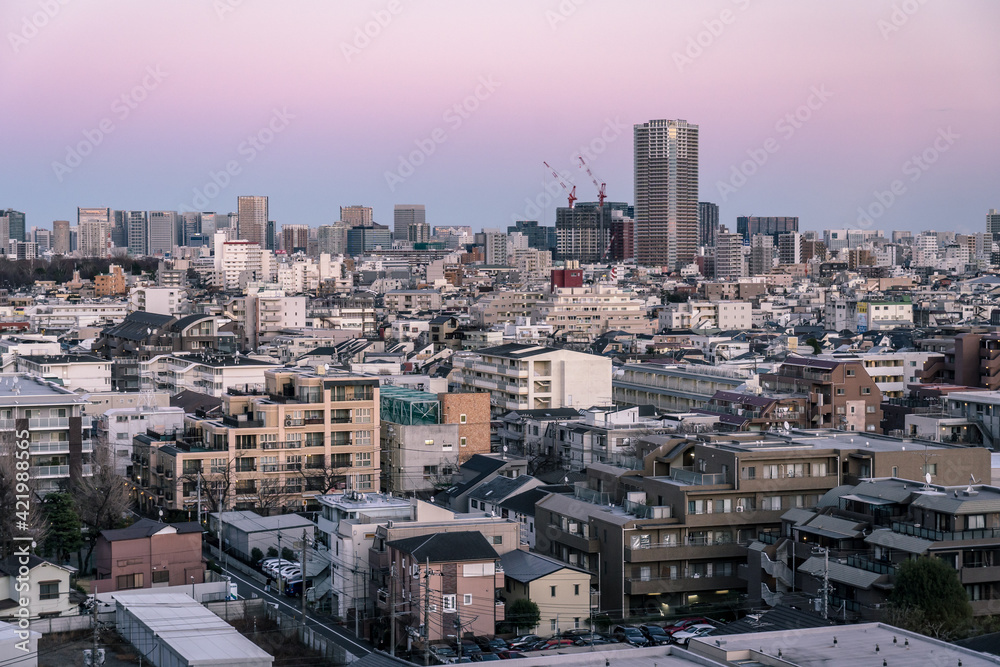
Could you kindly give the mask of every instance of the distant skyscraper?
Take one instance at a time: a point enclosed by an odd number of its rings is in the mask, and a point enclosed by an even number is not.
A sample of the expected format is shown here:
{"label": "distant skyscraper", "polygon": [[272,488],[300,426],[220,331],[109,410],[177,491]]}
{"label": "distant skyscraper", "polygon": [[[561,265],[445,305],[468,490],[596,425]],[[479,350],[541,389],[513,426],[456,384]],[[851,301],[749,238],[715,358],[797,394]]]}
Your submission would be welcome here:
{"label": "distant skyscraper", "polygon": [[635,211],[637,261],[641,264],[666,266],[673,271],[694,262],[698,239],[699,127],[682,120],[652,120],[634,127]]}
{"label": "distant skyscraper", "polygon": [[347,241],[347,254],[355,256],[381,248],[391,248],[392,243],[390,230],[384,225],[373,224],[369,226],[361,225],[348,229],[346,237]]}
{"label": "distant skyscraper", "polygon": [[394,217],[393,240],[409,240],[409,226],[412,224],[422,224],[426,223],[425,205],[397,205],[394,206]]}
{"label": "distant skyscraper", "polygon": [[78,208],[78,234],[79,252],[82,257],[108,257],[110,253],[111,233],[113,225],[112,212],[110,208]]}
{"label": "distant skyscraper", "polygon": [[22,242],[25,242],[25,213],[7,208],[5,212],[0,213],[8,218],[9,234],[10,239]]}
{"label": "distant skyscraper", "polygon": [[359,205],[350,205],[352,206],[340,207],[340,220],[352,227],[359,226],[372,226],[373,222],[373,208]]}
{"label": "distant skyscraper", "polygon": [[718,205],[710,202],[698,202],[698,246],[715,246],[715,237],[719,227],[719,209]]}
{"label": "distant skyscraper", "polygon": [[182,224],[180,230],[180,237],[176,245],[188,246],[192,237],[202,234],[202,213],[198,212],[184,212],[182,215]]}
{"label": "distant skyscraper", "polygon": [[[602,208],[597,202],[578,203],[572,208],[559,206],[556,211],[556,221],[557,253],[559,259],[570,259],[588,263],[632,258],[632,220],[630,213],[633,208],[623,202],[605,202]],[[620,249],[618,255],[625,246],[629,246],[627,253],[623,256],[617,256],[612,251],[614,246]]]}
{"label": "distant skyscraper", "polygon": [[149,211],[148,215],[147,238],[147,255],[161,255],[172,253],[177,234],[176,230],[180,225],[180,215],[174,211]]}
{"label": "distant skyscraper", "polygon": [[281,246],[284,251],[289,254],[297,252],[306,253],[308,248],[309,228],[307,225],[293,224],[295,225],[282,225],[282,242]]}
{"label": "distant skyscraper", "polygon": [[53,245],[53,232],[50,230],[33,227],[32,230],[32,238],[37,247],[39,252],[43,252],[52,249]]}
{"label": "distant skyscraper", "polygon": [[238,238],[249,242],[258,244],[260,248],[266,248],[267,244],[268,203],[268,198],[264,196],[239,196],[238,201]]}
{"label": "distant skyscraper", "polygon": [[528,240],[529,248],[534,248],[540,250],[554,251],[557,246],[557,236],[556,229],[552,227],[540,226],[537,220],[522,220],[507,228],[508,234],[515,233],[522,233]]}
{"label": "distant skyscraper", "polygon": [[716,234],[715,257],[715,278],[729,279],[742,277],[743,271],[742,238],[740,234],[720,231]]}
{"label": "distant skyscraper", "polygon": [[798,231],[799,221],[798,217],[774,217],[740,216],[737,220],[737,232],[742,235],[745,244],[750,244],[753,237],[760,234],[765,234],[771,236],[776,245],[780,234]]}
{"label": "distant skyscraper", "polygon": [[70,222],[66,220],[57,220],[53,222],[53,235],[52,248],[54,253],[65,255],[71,253],[70,228]]}
{"label": "distant skyscraper", "polygon": [[987,233],[994,234],[994,240],[1000,240],[1000,213],[995,209],[990,209],[987,216]]}
{"label": "distant skyscraper", "polygon": [[319,252],[334,255],[338,255],[345,254],[347,249],[347,234],[348,226],[342,222],[338,222],[331,225],[322,225],[317,229],[318,249]]}
{"label": "distant skyscraper", "polygon": [[111,235],[112,244],[117,248],[128,248],[128,223],[127,218],[128,212],[123,210],[115,210],[112,212],[113,218],[113,223]]}
{"label": "distant skyscraper", "polygon": [[148,254],[148,226],[147,215],[145,211],[127,211],[128,243],[128,254],[135,256],[142,256]]}
{"label": "distant skyscraper", "polygon": [[266,225],[265,236],[265,242],[264,249],[272,251],[272,252],[277,249],[277,223],[273,220],[268,220]]}
{"label": "distant skyscraper", "polygon": [[785,265],[802,263],[802,236],[797,232],[789,232],[778,235],[778,254],[779,264]]}

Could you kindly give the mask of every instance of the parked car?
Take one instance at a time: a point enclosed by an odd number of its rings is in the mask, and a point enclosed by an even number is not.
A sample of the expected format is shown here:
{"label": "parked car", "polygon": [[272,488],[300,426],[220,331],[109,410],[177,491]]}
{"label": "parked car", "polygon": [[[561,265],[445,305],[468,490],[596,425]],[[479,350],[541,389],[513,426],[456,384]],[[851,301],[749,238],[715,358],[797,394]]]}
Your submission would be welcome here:
{"label": "parked car", "polygon": [[627,643],[636,646],[648,646],[649,642],[643,634],[637,627],[624,625],[618,625],[612,630],[612,635],[618,642]]}
{"label": "parked car", "polygon": [[672,635],[672,640],[682,646],[687,646],[690,639],[705,636],[716,630],[715,626],[707,624],[695,624],[684,630],[677,632]]}
{"label": "parked car", "polygon": [[278,569],[276,573],[277,577],[287,581],[290,577],[290,575],[297,575],[301,574],[301,565],[291,564]]}
{"label": "parked car", "polygon": [[431,654],[438,658],[443,660],[446,662],[451,659],[457,658],[457,653],[449,644],[432,644],[429,648]]}
{"label": "parked car", "polygon": [[497,655],[490,652],[481,652],[481,653],[472,655],[472,660],[477,662],[488,661],[499,661],[502,659]]}
{"label": "parked car", "polygon": [[485,652],[494,652],[500,650],[506,650],[508,646],[507,642],[501,638],[497,637],[490,638],[481,636],[473,637],[473,641]]}
{"label": "parked car", "polygon": [[499,651],[495,654],[504,660],[509,659],[515,659],[527,657],[522,653],[517,651],[509,650]]}
{"label": "parked car", "polygon": [[675,633],[686,629],[693,625],[700,624],[713,624],[709,619],[702,617],[688,617],[690,618],[681,619],[665,626],[664,629],[667,634],[672,635]]}
{"label": "parked car", "polygon": [[567,637],[554,637],[544,642],[543,646],[537,650],[549,650],[559,648],[563,648],[575,645],[575,640]]}
{"label": "parked car", "polygon": [[272,562],[266,563],[262,570],[269,576],[274,577],[278,569],[295,564],[290,561],[282,559],[277,559]]}
{"label": "parked car", "polygon": [[539,636],[532,634],[516,636],[508,642],[511,649],[521,649],[537,642],[541,639]]}
{"label": "parked car", "polygon": [[670,635],[666,633],[664,629],[657,625],[649,624],[644,624],[639,626],[639,629],[649,642],[652,645],[664,645],[669,644],[671,639]]}
{"label": "parked car", "polygon": [[[461,641],[461,655],[471,657],[476,654],[481,654],[482,650],[474,641],[466,639]],[[457,653],[458,647],[457,643],[452,645]]]}
{"label": "parked car", "polygon": [[[298,597],[301,595],[303,582],[300,576],[287,582],[284,591],[285,595],[292,597]],[[312,580],[306,580],[306,590],[312,587]]]}
{"label": "parked car", "polygon": [[577,635],[572,638],[576,646],[590,646],[603,645],[613,643],[613,640],[605,635],[598,633],[589,633],[582,635]]}

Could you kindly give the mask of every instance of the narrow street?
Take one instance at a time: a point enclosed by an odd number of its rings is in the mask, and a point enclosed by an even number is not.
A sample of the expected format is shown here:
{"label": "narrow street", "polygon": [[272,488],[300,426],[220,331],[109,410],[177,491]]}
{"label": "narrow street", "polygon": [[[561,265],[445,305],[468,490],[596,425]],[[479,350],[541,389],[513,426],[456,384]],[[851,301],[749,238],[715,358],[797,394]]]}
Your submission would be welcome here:
{"label": "narrow street", "polygon": [[[264,591],[264,586],[252,578],[233,570],[224,568],[224,574],[231,577],[232,581],[237,584],[237,589],[240,597],[248,599],[261,598],[272,604],[276,604],[281,611],[293,617],[298,621],[301,617],[301,609],[297,600]],[[366,642],[358,639],[350,632],[339,626],[329,624],[327,619],[306,612],[307,624],[321,635],[329,639],[353,655],[360,658],[372,652],[372,647]]]}

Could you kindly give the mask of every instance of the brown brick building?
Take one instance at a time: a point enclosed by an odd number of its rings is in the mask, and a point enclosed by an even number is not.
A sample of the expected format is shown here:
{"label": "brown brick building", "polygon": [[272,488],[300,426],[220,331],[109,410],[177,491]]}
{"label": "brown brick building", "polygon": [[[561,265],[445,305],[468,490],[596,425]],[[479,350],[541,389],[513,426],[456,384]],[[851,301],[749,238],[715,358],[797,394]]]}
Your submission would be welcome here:
{"label": "brown brick building", "polygon": [[808,398],[806,405],[810,425],[814,428],[832,428],[851,431],[876,432],[880,427],[882,393],[860,360],[831,360],[800,357],[788,357],[775,372],[761,375],[761,380],[765,389],[781,393],[802,394]]}

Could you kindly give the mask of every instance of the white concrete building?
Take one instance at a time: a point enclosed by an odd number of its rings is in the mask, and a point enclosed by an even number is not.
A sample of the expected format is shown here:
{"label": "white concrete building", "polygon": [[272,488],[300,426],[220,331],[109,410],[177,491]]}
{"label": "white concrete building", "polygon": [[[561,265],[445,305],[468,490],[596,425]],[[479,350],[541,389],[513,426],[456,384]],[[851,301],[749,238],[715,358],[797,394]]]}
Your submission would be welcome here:
{"label": "white concrete building", "polygon": [[630,333],[653,333],[655,323],[647,317],[645,303],[632,292],[610,285],[598,285],[589,287],[556,288],[552,293],[535,305],[531,318],[539,324],[552,325],[557,332],[577,333],[591,339],[609,331],[624,331]]}
{"label": "white concrete building", "polygon": [[171,394],[175,394],[186,389],[210,395],[220,399],[228,388],[263,388],[265,383],[264,372],[276,366],[275,364],[241,356],[218,356],[194,354],[186,355],[175,354],[166,356],[158,361],[153,369],[156,388],[165,389]]}
{"label": "white concrete building", "polygon": [[61,345],[55,336],[27,335],[11,335],[0,338],[0,371],[5,372],[14,372],[17,356],[27,356],[36,355],[41,356],[62,354]]}
{"label": "white concrete building", "polygon": [[133,288],[129,294],[129,302],[131,310],[148,312],[166,315],[176,315],[184,311],[187,303],[185,290],[178,287],[165,287],[144,286]]}
{"label": "white concrete building", "polygon": [[34,330],[41,332],[66,330],[92,326],[102,327],[123,321],[128,313],[128,303],[124,301],[115,301],[109,300],[74,302],[47,300],[48,301],[24,308],[24,314]]}
{"label": "white concrete building", "polygon": [[683,303],[671,303],[664,306],[658,313],[658,329],[704,329],[745,330],[753,328],[753,305],[746,301],[711,301],[691,300]]}
{"label": "white concrete building", "polygon": [[35,375],[54,382],[71,391],[82,391],[89,392],[111,390],[111,361],[96,356],[86,355],[59,355],[31,355],[19,356],[16,361],[16,372]]}
{"label": "white concrete building", "polygon": [[494,414],[501,414],[512,410],[567,407],[582,408],[611,404],[611,384],[612,364],[609,358],[562,349],[512,343],[495,347],[482,349],[475,353],[468,352],[456,353],[453,357],[455,380],[461,391],[473,392],[488,391],[491,395],[491,409]]}
{"label": "white concrete building", "polygon": [[179,407],[158,407],[154,405],[141,405],[135,407],[110,409],[95,420],[95,430],[102,436],[113,451],[116,472],[123,476],[127,476],[127,468],[131,465],[132,440],[136,435],[145,434],[148,428],[153,428],[162,433],[167,434],[184,430],[184,410]]}

